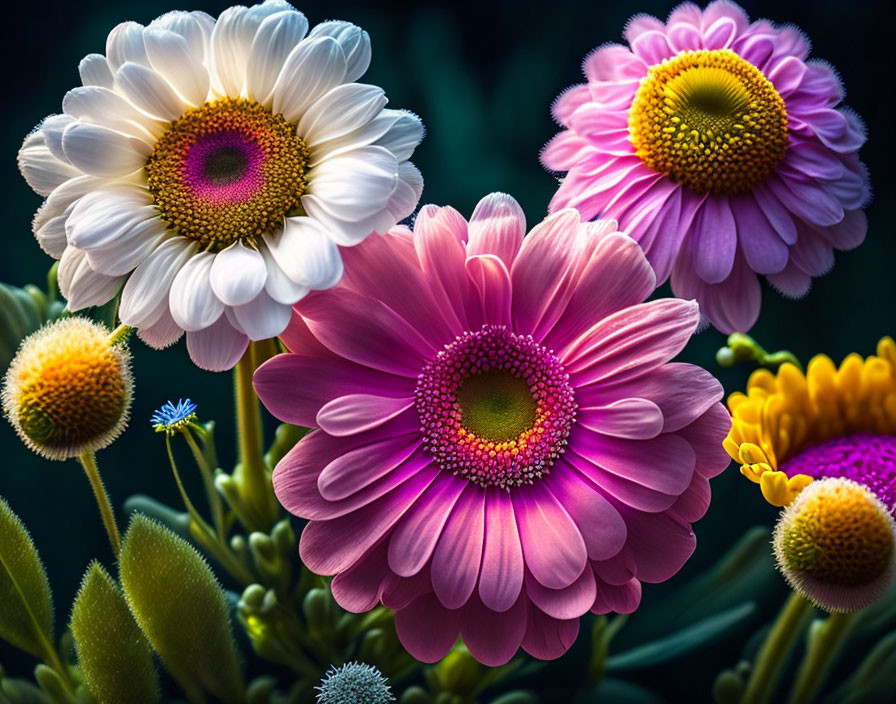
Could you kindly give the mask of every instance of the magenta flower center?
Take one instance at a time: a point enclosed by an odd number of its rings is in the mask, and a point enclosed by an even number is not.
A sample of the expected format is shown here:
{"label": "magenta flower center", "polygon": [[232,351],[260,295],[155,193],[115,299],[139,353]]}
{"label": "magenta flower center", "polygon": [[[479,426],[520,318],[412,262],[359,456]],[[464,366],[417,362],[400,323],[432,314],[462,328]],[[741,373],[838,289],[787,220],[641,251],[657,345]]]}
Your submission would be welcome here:
{"label": "magenta flower center", "polygon": [[547,472],[565,449],[576,414],[575,395],[560,361],[553,353],[528,336],[517,335],[503,326],[486,325],[476,332],[465,332],[444,348],[419,374],[416,392],[416,405],[420,418],[424,445],[443,469],[482,486],[510,487],[530,483]]}
{"label": "magenta flower center", "polygon": [[896,518],[896,436],[868,433],[858,433],[847,437],[837,438],[807,449],[783,464],[780,469],[790,476],[803,474],[816,478],[831,477],[846,478],[869,487]]}
{"label": "magenta flower center", "polygon": [[162,218],[180,235],[200,242],[203,248],[219,251],[238,240],[254,248],[259,237],[277,231],[287,216],[301,212],[301,197],[306,190],[305,173],[309,157],[308,149],[296,133],[296,126],[251,100],[224,98],[188,111],[172,123],[159,139],[146,165],[147,184]]}

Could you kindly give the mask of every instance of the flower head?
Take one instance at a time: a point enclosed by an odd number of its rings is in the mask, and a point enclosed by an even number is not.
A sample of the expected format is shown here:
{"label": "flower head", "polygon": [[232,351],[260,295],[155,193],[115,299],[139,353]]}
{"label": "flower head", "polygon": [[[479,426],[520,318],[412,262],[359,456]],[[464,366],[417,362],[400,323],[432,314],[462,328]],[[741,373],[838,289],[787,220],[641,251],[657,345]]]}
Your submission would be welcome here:
{"label": "flower head", "polygon": [[665,23],[650,15],[635,15],[624,29],[627,45],[609,44],[596,48],[583,62],[587,83],[569,88],[554,102],[553,116],[564,129],[545,147],[541,159],[546,168],[568,172],[552,201],[551,210],[575,206],[586,218],[611,217],[642,246],[661,283],[670,278],[674,295],[699,300],[702,314],[723,333],[746,332],[755,322],[760,309],[759,274],[787,296],[802,296],[814,278],[832,267],[835,249],[849,249],[862,243],[867,225],[862,209],[869,196],[868,178],[857,154],[866,137],[858,116],[840,105],[845,92],[833,67],[809,57],[809,41],[793,26],[776,26],[766,20],[750,21],[743,9],[728,0],[716,0],[702,10],[688,1],[674,9]]}
{"label": "flower head", "polygon": [[59,283],[72,311],[107,302],[121,289],[120,317],[149,345],[160,348],[174,343],[186,331],[188,351],[197,366],[213,370],[229,369],[239,359],[250,341],[278,336],[288,322],[292,305],[312,290],[329,288],[342,278],[340,247],[355,245],[373,232],[384,232],[415,209],[422,187],[421,175],[408,160],[423,134],[422,122],[409,112],[385,109],[386,97],[379,87],[357,83],[371,60],[368,33],[347,22],[327,21],[308,32],[308,20],[284,0],[267,0],[253,7],[231,6],[216,20],[202,12],[169,12],[145,26],[129,21],[114,27],[106,42],[106,55],[90,54],[79,65],[83,85],[66,93],[60,115],[48,116],[26,140],[19,154],[19,167],[30,186],[47,199],[34,218],[34,231],[43,250],[60,260]]}
{"label": "flower head", "polygon": [[108,329],[85,318],[67,317],[45,326],[24,340],[5,376],[2,393],[3,409],[16,431],[29,448],[49,459],[62,460],[105,447],[118,437],[126,425],[132,397],[133,383],[129,367],[130,355],[125,344],[113,342]]}
{"label": "flower head", "polygon": [[375,667],[357,662],[350,662],[338,668],[334,666],[328,671],[320,686],[316,687],[319,692],[317,696],[317,704],[387,704],[396,700],[391,693],[388,681]]}
{"label": "flower head", "polygon": [[851,612],[859,610],[873,603],[886,593],[896,574],[896,523],[889,510],[871,490],[861,484],[845,478],[823,478],[804,489],[793,503],[782,513],[774,533],[774,546],[778,565],[788,582],[794,589],[817,605],[830,611]]}
{"label": "flower head", "polygon": [[709,507],[709,480],[729,463],[720,445],[730,425],[717,380],[699,367],[669,362],[683,348],[700,321],[696,304],[675,299],[643,302],[655,289],[655,277],[639,246],[608,221],[583,224],[575,209],[556,213],[529,233],[520,207],[510,196],[496,193],[480,201],[469,223],[454,209],[423,206],[412,230],[400,226],[345,253],[347,274],[340,286],[305,298],[282,338],[293,352],[270,359],[255,373],[255,386],[263,402],[280,420],[315,429],[278,464],[273,477],[276,493],[287,510],[310,521],[301,538],[301,558],[314,572],[336,576],[331,586],[336,600],[351,612],[367,611],[379,602],[396,611],[396,631],[411,654],[429,663],[444,657],[460,634],[473,657],[490,666],[506,663],[520,647],[539,659],[557,658],[572,645],[583,613],[630,612],[639,604],[642,581],[661,582],[677,572],[695,547],[691,525]]}
{"label": "flower head", "polygon": [[180,399],[176,404],[168,401],[152,414],[150,421],[156,432],[164,432],[172,434],[182,428],[196,420],[196,412],[197,405],[188,399]]}
{"label": "flower head", "polygon": [[805,374],[792,364],[784,363],[775,375],[762,368],[751,375],[746,393],[733,393],[727,401],[734,420],[725,447],[732,458],[741,463],[741,471],[750,480],[759,484],[764,497],[775,506],[787,506],[815,478],[834,477],[854,480],[872,491],[896,517],[896,415],[893,411],[893,399],[896,395],[896,345],[891,338],[883,338],[878,345],[877,354],[864,359],[856,354],[849,355],[838,368],[827,356],[819,355],[811,359]]}

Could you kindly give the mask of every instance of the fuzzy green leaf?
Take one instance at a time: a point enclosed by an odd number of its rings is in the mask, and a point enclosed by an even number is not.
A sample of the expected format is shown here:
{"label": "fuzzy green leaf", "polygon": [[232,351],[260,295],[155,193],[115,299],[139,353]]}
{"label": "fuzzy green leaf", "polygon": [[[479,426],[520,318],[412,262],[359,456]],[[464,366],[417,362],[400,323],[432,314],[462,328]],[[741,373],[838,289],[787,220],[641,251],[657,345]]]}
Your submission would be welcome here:
{"label": "fuzzy green leaf", "polygon": [[242,701],[244,686],[225,595],[205,560],[185,541],[158,523],[139,514],[134,516],[122,545],[119,566],[122,585],[134,616],[152,646],[188,695],[206,691],[227,703]]}
{"label": "fuzzy green leaf", "polygon": [[42,563],[27,529],[2,497],[0,497],[0,605],[0,638],[41,659],[52,661],[55,656],[53,648],[53,607],[49,583]]}
{"label": "fuzzy green leaf", "polygon": [[125,596],[112,577],[95,561],[88,569],[73,607],[71,621],[78,661],[88,687],[100,704],[123,702],[157,702],[160,698],[158,679],[150,647],[129,609]]}

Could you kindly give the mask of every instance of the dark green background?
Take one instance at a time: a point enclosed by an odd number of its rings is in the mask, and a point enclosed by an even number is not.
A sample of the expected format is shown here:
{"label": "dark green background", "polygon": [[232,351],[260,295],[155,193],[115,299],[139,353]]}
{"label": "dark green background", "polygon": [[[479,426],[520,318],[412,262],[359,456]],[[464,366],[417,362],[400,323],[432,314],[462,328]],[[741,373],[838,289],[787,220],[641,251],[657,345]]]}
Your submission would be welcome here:
{"label": "dark green background", "polygon": [[[334,18],[351,20],[367,29],[373,40],[373,63],[364,80],[385,87],[392,107],[408,108],[421,116],[429,132],[414,158],[427,180],[422,202],[453,205],[468,216],[479,197],[494,190],[507,191],[520,201],[532,225],[542,217],[557,183],[538,163],[539,148],[556,132],[548,107],[562,89],[581,80],[580,63],[588,51],[605,42],[618,41],[627,18],[640,11],[665,16],[674,4],[650,0],[615,2],[356,2],[300,3],[311,24]],[[751,16],[798,24],[813,40],[813,55],[830,61],[840,71],[848,92],[847,103],[864,118],[870,134],[863,156],[871,171],[874,191],[867,242],[854,252],[838,254],[834,271],[816,282],[806,299],[785,300],[765,285],[763,314],[752,333],[770,349],[789,348],[803,359],[822,351],[839,360],[852,350],[870,354],[880,336],[895,333],[892,290],[896,252],[893,241],[894,77],[892,14],[887,2],[767,2],[744,3]],[[83,0],[79,2],[24,2],[0,29],[4,90],[0,165],[5,223],[0,260],[0,281],[16,285],[42,282],[50,263],[30,233],[30,220],[40,201],[19,176],[14,159],[25,134],[46,115],[59,111],[63,93],[78,83],[77,63],[84,54],[104,51],[105,35],[118,22],[129,19],[144,23],[170,9],[202,9],[216,16],[228,4]],[[24,449],[7,423],[0,424],[0,492],[26,521],[47,564],[56,596],[58,621],[66,621],[70,603],[88,561],[96,555],[108,564],[110,555],[86,480],[75,462],[46,463]],[[136,393],[130,430],[98,459],[116,506],[138,491],[178,506],[162,439],[152,433],[147,418],[165,399],[189,396],[199,403],[202,419],[217,419],[219,447],[225,466],[232,462],[234,445],[230,376],[200,372],[189,363],[183,343],[160,353],[134,342]],[[697,528],[698,548],[686,574],[712,563],[749,525],[772,522],[774,513],[734,468],[714,482],[714,504]],[[650,681],[671,700],[705,701],[715,669],[735,663],[745,634],[723,647],[685,662],[689,674],[669,667]],[[713,330],[698,335],[683,356],[718,373],[729,391],[743,387],[749,369],[719,370],[712,355],[724,338]],[[14,673],[25,674],[31,665],[0,644],[0,662]],[[563,688],[562,663],[541,680],[545,689]],[[644,603],[660,604],[666,587],[647,587]],[[584,636],[576,647],[587,648]]]}

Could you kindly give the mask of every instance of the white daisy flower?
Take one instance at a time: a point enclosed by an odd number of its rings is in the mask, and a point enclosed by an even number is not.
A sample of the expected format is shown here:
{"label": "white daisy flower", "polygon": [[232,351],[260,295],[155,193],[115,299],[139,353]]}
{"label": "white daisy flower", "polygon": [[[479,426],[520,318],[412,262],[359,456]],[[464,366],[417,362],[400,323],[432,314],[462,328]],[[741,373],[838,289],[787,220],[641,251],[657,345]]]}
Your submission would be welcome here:
{"label": "white daisy flower", "polygon": [[383,233],[414,211],[422,190],[421,174],[408,159],[424,134],[420,119],[409,112],[385,109],[387,100],[381,87],[356,83],[369,66],[371,55],[368,33],[347,22],[326,21],[309,32],[306,17],[282,0],[268,0],[252,7],[235,6],[224,11],[217,20],[202,12],[169,12],[145,26],[129,21],[116,26],[108,36],[105,55],[89,54],[78,67],[83,84],[64,95],[61,114],[48,117],[26,139],[19,154],[20,169],[30,186],[47,199],[35,215],[34,230],[41,247],[59,261],[59,285],[72,311],[106,303],[121,289],[120,318],[154,348],[172,344],[186,331],[188,351],[196,365],[209,370],[227,370],[238,361],[250,341],[278,336],[290,321],[291,306],[310,291],[334,286],[343,276],[339,246],[356,245],[372,233]]}

